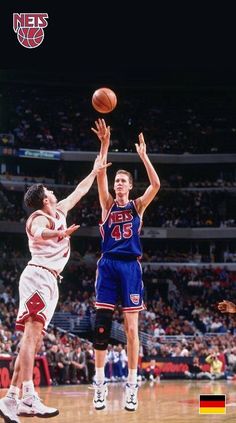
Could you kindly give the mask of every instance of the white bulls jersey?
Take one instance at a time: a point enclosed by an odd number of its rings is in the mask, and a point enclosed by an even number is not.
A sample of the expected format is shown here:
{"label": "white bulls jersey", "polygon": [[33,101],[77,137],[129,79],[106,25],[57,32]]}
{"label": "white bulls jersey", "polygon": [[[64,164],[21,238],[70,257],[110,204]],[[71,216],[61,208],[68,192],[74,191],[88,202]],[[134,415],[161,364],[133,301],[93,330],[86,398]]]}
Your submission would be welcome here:
{"label": "white bulls jersey", "polygon": [[54,237],[50,239],[45,240],[41,238],[39,239],[35,239],[31,232],[31,228],[34,218],[41,216],[45,216],[48,220],[50,224],[48,229],[59,230],[65,230],[67,226],[65,215],[59,210],[57,208],[56,217],[53,217],[45,213],[41,210],[37,210],[30,215],[26,223],[26,231],[28,238],[28,243],[30,252],[32,257],[28,264],[34,264],[40,266],[42,266],[55,271],[60,274],[64,268],[70,256],[70,241],[69,237],[58,239],[58,237]]}

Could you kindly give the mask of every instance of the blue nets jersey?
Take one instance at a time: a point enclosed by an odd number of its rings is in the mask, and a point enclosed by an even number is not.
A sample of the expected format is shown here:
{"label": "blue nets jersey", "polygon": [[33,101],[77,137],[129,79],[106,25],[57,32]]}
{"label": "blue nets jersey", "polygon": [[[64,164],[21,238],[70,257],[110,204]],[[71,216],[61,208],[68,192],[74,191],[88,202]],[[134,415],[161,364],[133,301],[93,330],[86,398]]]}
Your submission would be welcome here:
{"label": "blue nets jersey", "polygon": [[100,223],[100,230],[102,238],[102,254],[119,255],[130,257],[142,257],[142,249],[140,241],[140,232],[142,225],[142,220],[138,213],[135,205],[135,201],[131,200],[124,206],[119,206],[115,200],[108,213],[104,222]]}

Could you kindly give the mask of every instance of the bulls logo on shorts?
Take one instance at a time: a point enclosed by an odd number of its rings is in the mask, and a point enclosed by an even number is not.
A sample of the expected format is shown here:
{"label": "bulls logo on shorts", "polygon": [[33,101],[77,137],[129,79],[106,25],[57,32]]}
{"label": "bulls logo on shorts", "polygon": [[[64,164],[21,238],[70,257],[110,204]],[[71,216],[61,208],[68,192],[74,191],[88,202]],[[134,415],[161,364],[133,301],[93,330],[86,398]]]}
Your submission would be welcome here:
{"label": "bulls logo on shorts", "polygon": [[37,291],[28,299],[28,300],[26,303],[27,308],[28,308],[30,316],[31,315],[35,315],[44,310],[45,306],[45,304],[43,300]]}

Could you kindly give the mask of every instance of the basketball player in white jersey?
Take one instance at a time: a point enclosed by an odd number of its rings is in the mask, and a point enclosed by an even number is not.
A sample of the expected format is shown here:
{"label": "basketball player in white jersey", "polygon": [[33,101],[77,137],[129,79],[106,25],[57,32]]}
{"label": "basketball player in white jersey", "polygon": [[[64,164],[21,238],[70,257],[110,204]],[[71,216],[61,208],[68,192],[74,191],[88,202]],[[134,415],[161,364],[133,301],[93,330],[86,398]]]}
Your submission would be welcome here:
{"label": "basketball player in white jersey", "polygon": [[[33,371],[35,356],[42,342],[42,338],[53,315],[58,301],[58,282],[61,278],[61,274],[70,256],[70,237],[80,226],[74,224],[67,228],[66,219],[67,212],[73,208],[88,191],[92,185],[98,172],[108,165],[102,165],[99,155],[94,162],[93,169],[89,175],[79,183],[75,190],[65,199],[58,203],[54,193],[41,184],[35,184],[29,188],[24,197],[25,205],[36,210],[29,217],[26,223],[26,230],[31,258],[20,277],[19,286],[19,308],[16,323],[16,329],[24,332],[20,346],[20,350],[15,363],[14,371],[10,387],[5,397],[0,400],[0,414],[7,423],[19,423],[19,415],[28,416],[36,416],[46,418],[58,415],[59,411],[55,408],[44,406],[34,389],[33,378]],[[22,397],[19,401],[19,392],[22,382]]]}

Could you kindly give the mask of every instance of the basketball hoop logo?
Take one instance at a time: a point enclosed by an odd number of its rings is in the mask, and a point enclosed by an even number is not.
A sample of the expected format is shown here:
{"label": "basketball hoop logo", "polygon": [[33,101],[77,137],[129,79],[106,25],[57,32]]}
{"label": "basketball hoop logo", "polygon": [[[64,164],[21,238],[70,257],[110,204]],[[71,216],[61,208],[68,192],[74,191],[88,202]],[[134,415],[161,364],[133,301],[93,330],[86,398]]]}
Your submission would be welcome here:
{"label": "basketball hoop logo", "polygon": [[44,36],[44,28],[48,26],[47,18],[48,20],[48,13],[13,13],[13,28],[15,33],[17,33],[17,38],[20,44],[26,48],[32,49],[37,47],[43,42]]}

